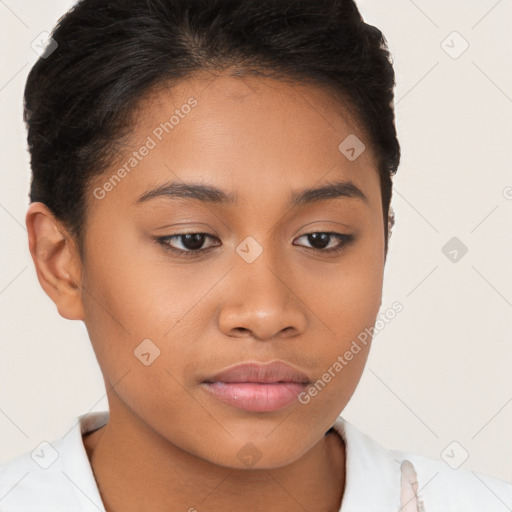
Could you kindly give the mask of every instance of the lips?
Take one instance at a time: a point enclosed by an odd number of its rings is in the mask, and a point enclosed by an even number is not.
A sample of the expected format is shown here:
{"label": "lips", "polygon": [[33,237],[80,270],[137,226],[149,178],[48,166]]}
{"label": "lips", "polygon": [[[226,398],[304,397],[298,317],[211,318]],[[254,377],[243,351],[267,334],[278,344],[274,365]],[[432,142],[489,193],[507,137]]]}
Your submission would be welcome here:
{"label": "lips", "polygon": [[232,406],[252,412],[271,412],[285,408],[295,401],[300,393],[306,388],[310,381],[306,374],[285,363],[278,361],[266,364],[256,363],[245,363],[228,368],[203,381],[203,388],[216,398]]}

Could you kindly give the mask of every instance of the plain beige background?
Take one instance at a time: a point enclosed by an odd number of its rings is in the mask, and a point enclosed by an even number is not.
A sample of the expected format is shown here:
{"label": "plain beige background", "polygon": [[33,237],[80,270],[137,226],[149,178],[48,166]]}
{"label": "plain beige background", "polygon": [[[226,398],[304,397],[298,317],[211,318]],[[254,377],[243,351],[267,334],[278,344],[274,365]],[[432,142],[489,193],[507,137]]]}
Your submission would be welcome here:
{"label": "plain beige background", "polygon": [[[462,467],[512,481],[512,344],[512,170],[510,152],[512,141],[512,0],[477,0],[360,0],[358,4],[366,21],[379,27],[389,40],[397,75],[396,105],[397,125],[404,158],[396,176],[393,203],[396,217],[386,269],[382,312],[398,300],[404,308],[375,338],[369,362],[357,391],[343,416],[386,446],[415,452],[431,457],[462,461],[469,454]],[[39,285],[28,250],[24,217],[28,202],[30,171],[22,113],[22,94],[27,73],[37,57],[30,44],[42,31],[50,31],[59,17],[74,3],[70,0],[0,0],[2,66],[0,70],[1,137],[0,196],[0,311],[1,331],[0,374],[0,463],[35,447],[43,440],[51,441],[66,433],[80,413],[107,408],[103,382],[83,324],[63,319]],[[454,236],[458,245],[443,248]],[[461,242],[469,249],[462,257]]]}

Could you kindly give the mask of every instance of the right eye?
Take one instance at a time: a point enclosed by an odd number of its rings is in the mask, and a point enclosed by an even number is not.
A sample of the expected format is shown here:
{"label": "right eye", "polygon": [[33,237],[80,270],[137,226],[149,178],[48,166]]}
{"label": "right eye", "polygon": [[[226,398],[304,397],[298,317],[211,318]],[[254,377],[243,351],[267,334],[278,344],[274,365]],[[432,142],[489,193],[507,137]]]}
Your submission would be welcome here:
{"label": "right eye", "polygon": [[[201,233],[197,232],[195,233],[183,233],[158,237],[155,239],[160,245],[164,246],[164,249],[183,256],[187,257],[199,255],[218,245],[215,245],[204,248],[203,246],[206,239],[217,239],[214,236],[207,233]],[[182,246],[177,248],[175,245]]]}

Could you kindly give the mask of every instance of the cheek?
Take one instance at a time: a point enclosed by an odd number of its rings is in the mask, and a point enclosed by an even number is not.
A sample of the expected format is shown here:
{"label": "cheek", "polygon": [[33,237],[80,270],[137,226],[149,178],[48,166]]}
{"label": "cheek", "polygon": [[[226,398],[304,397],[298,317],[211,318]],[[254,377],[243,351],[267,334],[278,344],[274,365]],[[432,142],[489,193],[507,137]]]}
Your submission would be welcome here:
{"label": "cheek", "polygon": [[318,390],[311,393],[316,397],[316,392],[322,392],[324,405],[331,404],[336,408],[336,403],[344,406],[354,391],[364,369],[372,339],[372,331],[381,303],[384,266],[383,245],[383,235],[376,229],[360,242],[356,250],[347,255],[342,264],[337,267],[337,271],[324,276],[321,288],[316,287],[316,292],[312,281],[309,285],[311,301],[315,306],[314,310],[322,320],[325,337],[321,338],[316,355],[322,366]]}
{"label": "cheek", "polygon": [[325,352],[332,355],[332,351],[339,351],[351,340],[357,338],[358,334],[373,326],[381,304],[384,266],[384,259],[383,254],[380,250],[379,237],[373,239],[369,236],[356,247],[344,256],[340,263],[329,268],[324,267],[315,274],[313,270],[305,273],[303,288],[309,298],[308,303],[321,320],[329,335]]}
{"label": "cheek", "polygon": [[[123,385],[118,388],[125,402],[138,410],[145,402],[179,404],[186,398],[182,386],[193,373],[194,363],[202,351],[214,351],[216,347],[204,346],[205,319],[211,318],[220,299],[216,294],[208,295],[224,273],[208,264],[173,264],[163,249],[148,240],[142,241],[132,232],[123,232],[123,226],[116,226],[109,238],[102,239],[99,232],[90,243],[90,257],[86,267],[83,298],[89,336],[105,379],[113,385],[123,378]],[[160,389],[158,396],[150,392],[155,389]],[[218,299],[212,304],[212,297]]]}
{"label": "cheek", "polygon": [[317,311],[322,318],[322,326],[317,328],[323,330],[326,336],[318,336],[314,347],[308,349],[310,356],[318,361],[316,380],[298,399],[304,408],[303,421],[307,422],[312,418],[318,418],[317,422],[322,422],[324,428],[328,428],[345,407],[354,393],[365,367],[371,344],[373,327],[380,307],[382,284],[382,271],[378,265],[364,265],[360,260],[357,273],[347,268],[346,274],[338,279],[332,279],[329,291],[322,294],[321,300],[314,302]]}
{"label": "cheek", "polygon": [[113,239],[108,250],[91,254],[92,263],[88,266],[84,288],[84,305],[87,321],[87,329],[99,364],[108,387],[115,386],[115,393],[129,409],[142,418],[163,423],[170,411],[179,410],[183,411],[183,425],[193,417],[201,417],[204,412],[197,402],[191,401],[183,387],[186,376],[184,369],[186,360],[194,360],[194,355],[188,348],[187,340],[192,336],[190,322],[180,320],[188,319],[187,313],[200,298],[202,287],[187,286],[182,273],[178,270],[170,271],[164,260],[158,261],[152,260],[145,248],[140,245],[131,252],[128,242],[124,246]]}
{"label": "cheek", "polygon": [[105,327],[109,325],[129,335],[134,341],[140,338],[161,338],[185,315],[191,304],[197,303],[207,284],[194,279],[194,275],[182,265],[173,264],[163,249],[147,238],[144,239],[128,226],[118,224],[109,237],[100,233],[93,239],[86,274],[84,301],[91,323],[101,321]]}

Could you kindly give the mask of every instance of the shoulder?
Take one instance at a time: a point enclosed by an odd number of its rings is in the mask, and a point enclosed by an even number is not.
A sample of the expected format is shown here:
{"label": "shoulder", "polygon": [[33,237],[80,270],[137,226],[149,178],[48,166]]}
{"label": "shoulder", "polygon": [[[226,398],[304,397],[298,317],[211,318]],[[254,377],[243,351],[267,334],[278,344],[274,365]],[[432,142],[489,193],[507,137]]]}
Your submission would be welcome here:
{"label": "shoulder", "polygon": [[104,511],[104,510],[82,440],[82,433],[91,426],[107,420],[104,413],[93,413],[76,418],[74,427],[63,437],[51,442],[44,441],[38,444],[36,448],[9,461],[0,466],[0,512],[39,512]]}
{"label": "shoulder", "polygon": [[512,483],[490,477],[474,471],[459,467],[447,458],[447,462],[435,460],[413,454],[397,451],[390,451],[390,455],[395,457],[402,461],[408,460],[415,469],[417,475],[419,499],[425,503],[425,512],[442,512],[461,511],[468,512],[472,511],[503,512],[512,510]]}
{"label": "shoulder", "polygon": [[[340,417],[333,426],[345,441],[347,456],[346,483],[343,512],[351,512],[364,509],[368,511],[397,510],[404,512],[503,512],[512,510],[512,483],[493,478],[459,467],[450,461],[436,460],[399,450],[388,450]],[[372,492],[375,497],[368,497]]]}
{"label": "shoulder", "polygon": [[69,488],[69,481],[66,481],[66,473],[62,467],[60,444],[57,440],[51,443],[44,442],[31,452],[25,453],[0,466],[0,511],[7,512],[23,510],[32,511],[54,510],[55,504],[64,505],[70,510],[76,509],[76,502],[72,493]]}

